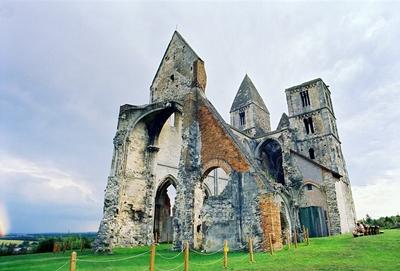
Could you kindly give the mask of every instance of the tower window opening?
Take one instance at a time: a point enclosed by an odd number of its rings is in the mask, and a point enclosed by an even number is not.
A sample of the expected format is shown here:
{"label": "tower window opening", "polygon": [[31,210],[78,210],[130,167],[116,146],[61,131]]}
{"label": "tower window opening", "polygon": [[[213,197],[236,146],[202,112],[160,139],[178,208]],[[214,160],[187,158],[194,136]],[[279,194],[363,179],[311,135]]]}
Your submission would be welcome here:
{"label": "tower window opening", "polygon": [[310,159],[315,159],[315,155],[314,150],[315,149],[311,148],[309,150],[309,155]]}
{"label": "tower window opening", "polygon": [[307,118],[303,119],[306,130],[306,132],[307,134],[312,133],[316,132],[315,131],[314,129],[312,117]]}
{"label": "tower window opening", "polygon": [[246,122],[245,117],[245,112],[241,112],[240,114],[239,112],[239,116],[240,126],[245,126]]}
{"label": "tower window opening", "polygon": [[302,106],[304,107],[310,105],[310,100],[308,90],[300,92],[300,94],[302,102]]}
{"label": "tower window opening", "polygon": [[308,119],[306,117],[304,120],[305,130],[306,128],[306,133],[309,134],[310,132],[308,123]]}
{"label": "tower window opening", "polygon": [[306,186],[307,190],[311,191],[312,189],[312,184],[306,184]]}
{"label": "tower window opening", "polygon": [[314,130],[312,117],[310,117],[308,118],[308,122],[310,129],[311,133],[314,133]]}
{"label": "tower window opening", "polygon": [[300,94],[302,102],[302,106],[305,107],[305,100],[304,93],[302,92],[300,92]]}

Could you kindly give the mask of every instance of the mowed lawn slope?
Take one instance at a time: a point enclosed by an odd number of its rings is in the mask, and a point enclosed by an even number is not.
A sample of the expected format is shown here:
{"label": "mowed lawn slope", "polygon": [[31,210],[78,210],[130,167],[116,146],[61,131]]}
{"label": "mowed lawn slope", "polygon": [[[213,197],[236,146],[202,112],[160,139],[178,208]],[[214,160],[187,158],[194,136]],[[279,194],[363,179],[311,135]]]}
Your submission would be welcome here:
{"label": "mowed lawn slope", "polygon": [[[400,230],[386,230],[384,234],[372,236],[366,236],[357,238],[347,235],[323,238],[316,238],[310,239],[310,246],[301,245],[295,250],[293,245],[289,252],[286,247],[272,256],[266,253],[255,253],[256,263],[249,265],[247,253],[232,252],[228,254],[228,270],[360,270],[364,271],[371,270],[400,270]],[[148,246],[130,249],[115,249],[114,255],[94,255],[89,251],[82,253],[78,252],[78,262],[77,271],[92,270],[112,270],[119,271],[136,270],[141,271],[148,270],[149,257]],[[0,257],[0,271],[15,270],[25,270],[62,271],[69,270],[69,264],[59,268],[68,261],[68,254],[54,254],[50,253],[15,256],[6,256]],[[171,252],[168,245],[161,245],[157,247],[156,270],[183,270],[183,255],[176,252]],[[222,253],[204,256],[190,252],[190,271],[201,270],[223,270],[222,263]],[[146,253],[138,257],[133,256]],[[173,259],[165,259],[177,256]]]}

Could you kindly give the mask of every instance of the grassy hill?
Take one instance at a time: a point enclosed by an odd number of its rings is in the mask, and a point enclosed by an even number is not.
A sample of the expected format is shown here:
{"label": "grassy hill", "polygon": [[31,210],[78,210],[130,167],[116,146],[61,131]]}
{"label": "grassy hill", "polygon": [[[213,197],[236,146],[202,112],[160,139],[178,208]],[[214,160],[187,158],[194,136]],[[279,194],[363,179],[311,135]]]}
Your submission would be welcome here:
{"label": "grassy hill", "polygon": [[[249,265],[247,253],[233,252],[229,254],[228,270],[334,270],[400,270],[400,230],[387,230],[384,234],[354,238],[349,235],[321,238],[312,238],[309,247],[301,243],[296,251],[292,245],[290,251],[285,248],[272,256],[266,253],[255,253],[256,263]],[[131,270],[143,271],[148,269],[149,258],[148,247],[141,247],[129,249],[115,249],[114,255],[93,255],[90,251],[78,252],[78,259],[77,270],[81,271],[88,270],[126,271]],[[0,257],[0,270],[4,271],[11,270],[24,270],[61,271],[69,270],[68,258],[68,254],[54,254],[50,253]],[[182,270],[183,256],[175,252],[171,252],[168,245],[161,245],[157,247],[156,270]],[[223,270],[222,263],[222,253],[205,256],[190,252],[190,270]]]}

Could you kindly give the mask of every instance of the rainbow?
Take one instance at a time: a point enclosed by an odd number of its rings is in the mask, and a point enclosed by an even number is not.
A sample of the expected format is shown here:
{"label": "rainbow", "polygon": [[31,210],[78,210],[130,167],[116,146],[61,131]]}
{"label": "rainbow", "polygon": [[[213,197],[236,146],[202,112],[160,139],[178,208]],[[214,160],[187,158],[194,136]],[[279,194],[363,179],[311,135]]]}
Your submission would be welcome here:
{"label": "rainbow", "polygon": [[9,220],[7,212],[5,205],[1,202],[0,203],[0,237],[5,235],[8,233],[9,227]]}

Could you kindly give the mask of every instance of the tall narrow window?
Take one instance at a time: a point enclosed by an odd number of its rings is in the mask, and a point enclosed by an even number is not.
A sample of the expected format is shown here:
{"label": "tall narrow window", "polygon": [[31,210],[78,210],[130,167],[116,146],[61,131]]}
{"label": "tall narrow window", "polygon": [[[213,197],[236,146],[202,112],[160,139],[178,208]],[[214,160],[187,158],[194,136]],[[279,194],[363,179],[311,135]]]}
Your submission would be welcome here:
{"label": "tall narrow window", "polygon": [[314,133],[314,129],[313,124],[312,117],[309,117],[308,120],[309,125],[311,133]]}
{"label": "tall narrow window", "polygon": [[304,94],[304,92],[300,92],[300,94],[302,102],[302,106],[305,107],[306,105]]}
{"label": "tall narrow window", "polygon": [[240,126],[245,126],[246,123],[245,118],[245,112],[240,112],[242,113],[239,113],[240,122]]}
{"label": "tall narrow window", "polygon": [[312,184],[308,184],[306,185],[307,189],[308,190],[312,190]]}
{"label": "tall narrow window", "polygon": [[306,105],[310,105],[310,100],[308,91],[305,91],[305,93]]}
{"label": "tall narrow window", "polygon": [[300,92],[300,94],[302,102],[302,106],[304,107],[310,105],[310,100],[308,90]]}
{"label": "tall narrow window", "polygon": [[316,132],[315,131],[314,129],[312,117],[308,117],[310,118],[305,118],[303,119],[306,131],[307,134],[312,133]]}
{"label": "tall narrow window", "polygon": [[308,120],[306,117],[304,120],[305,130],[306,128],[306,133],[309,134],[310,130],[309,129]]}
{"label": "tall narrow window", "polygon": [[310,159],[315,159],[315,155],[314,150],[315,149],[311,148],[309,150],[309,155]]}

